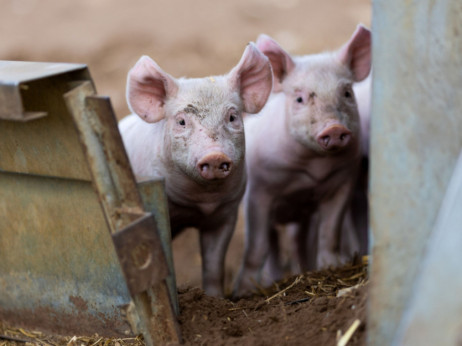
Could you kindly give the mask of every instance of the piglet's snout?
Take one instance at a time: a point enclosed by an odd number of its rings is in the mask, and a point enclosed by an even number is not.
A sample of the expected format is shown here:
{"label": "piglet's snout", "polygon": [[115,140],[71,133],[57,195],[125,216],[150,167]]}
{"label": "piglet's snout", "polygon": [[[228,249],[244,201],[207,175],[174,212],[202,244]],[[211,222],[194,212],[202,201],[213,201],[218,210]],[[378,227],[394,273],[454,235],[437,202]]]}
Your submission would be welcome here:
{"label": "piglet's snout", "polygon": [[226,178],[230,173],[232,169],[233,165],[231,160],[228,156],[223,153],[219,152],[211,152],[203,157],[197,164],[197,169],[202,177],[207,180],[220,179]]}
{"label": "piglet's snout", "polygon": [[323,149],[328,150],[333,150],[340,149],[347,146],[351,139],[351,133],[348,129],[343,126],[339,124],[334,125],[330,126],[322,131],[317,137],[317,142]]}

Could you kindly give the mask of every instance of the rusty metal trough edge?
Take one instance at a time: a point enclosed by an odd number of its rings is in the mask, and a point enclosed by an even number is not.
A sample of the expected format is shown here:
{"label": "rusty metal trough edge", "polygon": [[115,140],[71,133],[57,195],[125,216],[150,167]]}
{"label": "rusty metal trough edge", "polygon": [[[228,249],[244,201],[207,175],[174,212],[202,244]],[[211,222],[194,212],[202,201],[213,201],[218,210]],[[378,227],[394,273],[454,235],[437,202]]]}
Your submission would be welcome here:
{"label": "rusty metal trough edge", "polygon": [[[125,313],[128,321],[133,324],[133,320],[138,322],[143,321],[141,330],[145,336],[147,344],[154,344],[172,341],[177,343],[181,338],[175,316],[178,312],[178,303],[176,297],[176,290],[171,257],[171,253],[166,257],[169,257],[168,270],[164,269],[160,277],[162,285],[149,290],[139,299],[135,299],[137,313],[130,310],[130,305]],[[15,62],[0,62],[0,101],[5,93],[12,103],[0,109],[0,120],[14,120],[22,122],[45,116],[47,112],[24,112],[21,96],[21,89],[25,89],[28,85],[21,85],[23,81],[15,82],[1,77],[2,71]],[[87,70],[86,65],[70,64],[51,64],[56,67],[50,69],[42,75],[33,73],[25,74],[29,80],[36,80],[78,70]],[[168,210],[164,204],[160,216],[167,217],[167,221],[155,219],[155,227],[168,225]],[[169,250],[170,238],[170,233],[164,231],[162,237],[163,241],[168,240],[167,244],[162,244],[161,252]],[[146,214],[146,203],[142,204],[141,197],[138,197],[139,203],[137,203],[144,215],[152,219],[152,210]],[[47,63],[29,63],[25,62],[21,65],[46,67]],[[82,82],[93,89],[92,94],[96,93],[91,80]],[[147,196],[143,193],[143,201],[152,201],[152,196]],[[170,270],[168,288],[165,281],[165,277]],[[159,193],[155,199],[165,203]],[[172,301],[167,307],[161,305],[166,301]],[[152,186],[163,186],[157,180]],[[10,113],[6,114],[8,109],[13,109],[13,117]],[[157,320],[152,314],[157,308]],[[78,87],[81,83],[77,81],[74,86]],[[109,113],[115,119],[111,108]],[[43,312],[53,315],[53,311]],[[134,190],[138,191],[137,185],[134,185]],[[1,175],[9,172],[0,171]],[[42,176],[46,179],[52,177]],[[74,305],[78,301],[73,301]],[[19,110],[20,116],[17,116]]]}
{"label": "rusty metal trough edge", "polygon": [[[40,62],[32,62],[0,61],[0,119],[20,121],[30,121],[47,115],[46,111],[37,111],[31,112],[24,109],[22,101],[22,91],[28,88],[27,83],[32,81],[49,77],[63,73],[88,68],[83,64],[48,63]],[[18,82],[19,78],[22,81]]]}
{"label": "rusty metal trough edge", "polygon": [[[68,107],[74,118],[93,178],[93,182],[103,208],[108,226],[114,238],[122,230],[127,230],[127,226],[133,226],[133,222],[145,216],[144,205],[126,154],[109,99],[95,96],[96,92],[91,82],[85,81],[64,95]],[[146,344],[150,345],[181,341],[181,335],[175,313],[176,297],[169,289],[164,269],[156,272],[155,267],[150,265],[151,278],[144,282],[143,287],[134,288],[129,271],[124,272],[138,316],[138,324],[137,328],[145,337]],[[144,243],[144,249],[141,256],[143,262],[153,253],[161,254],[162,258],[161,263],[155,263],[160,266],[167,265],[156,228],[154,231],[156,242]],[[116,248],[123,268],[128,269],[124,265],[129,257],[133,263],[139,261],[139,247],[128,249],[128,255],[124,255],[116,241]],[[130,264],[130,267],[143,271],[143,265]],[[138,228],[131,228],[132,233],[142,230]],[[156,250],[145,250],[157,246]],[[162,276],[154,278],[156,274]],[[150,223],[155,227],[156,223]],[[148,218],[152,217],[151,213]]]}

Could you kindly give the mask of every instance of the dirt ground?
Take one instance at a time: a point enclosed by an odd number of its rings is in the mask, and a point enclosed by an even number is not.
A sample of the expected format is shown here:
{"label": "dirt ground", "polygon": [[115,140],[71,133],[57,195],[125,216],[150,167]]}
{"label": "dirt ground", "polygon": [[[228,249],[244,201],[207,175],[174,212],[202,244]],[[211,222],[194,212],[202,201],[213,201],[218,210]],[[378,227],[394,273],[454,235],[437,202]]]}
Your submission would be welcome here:
{"label": "dirt ground", "polygon": [[367,267],[366,263],[358,263],[333,270],[307,273],[283,280],[251,297],[241,299],[235,302],[206,296],[200,288],[180,287],[179,294],[181,311],[180,324],[186,345],[247,345],[251,346],[266,345],[334,345],[356,323],[357,327],[349,340],[348,345],[366,345],[366,334]]}
{"label": "dirt ground", "polygon": [[[367,269],[367,260],[358,260],[357,262],[337,269],[305,273],[301,275],[287,278],[267,289],[263,289],[253,296],[234,301],[207,296],[199,287],[179,286],[179,300],[181,312],[179,319],[184,345],[240,345],[244,346],[283,345],[335,345],[343,338],[348,341],[347,345],[366,345],[366,307],[368,282]],[[73,346],[90,345],[95,346],[118,345],[144,345],[142,338],[106,339],[97,336],[51,336],[35,331],[7,327],[0,322],[0,345],[19,345],[25,342],[43,345],[64,345]]]}
{"label": "dirt ground", "polygon": [[[139,0],[130,2],[122,0],[91,0],[67,1],[41,0],[0,0],[0,31],[2,35],[0,47],[0,60],[15,60],[86,63],[100,95],[109,95],[119,120],[129,113],[125,100],[125,84],[127,72],[141,55],[149,55],[166,71],[176,77],[197,77],[227,73],[238,61],[248,41],[255,41],[259,33],[267,33],[293,54],[305,54],[336,49],[348,39],[359,22],[370,27],[371,15],[371,0],[340,1],[336,0],[244,0],[226,1],[198,0]],[[174,255],[178,286],[200,287],[200,259],[198,248],[197,231],[191,230],[180,235],[174,242]],[[290,335],[294,333],[304,333],[307,327],[295,325],[284,331],[269,324],[263,333],[251,333],[247,339],[249,344],[292,344]],[[229,293],[240,262],[243,250],[243,224],[241,218],[227,254],[226,267],[226,286]],[[290,321],[292,314],[298,320],[294,311],[302,309],[306,303],[286,306],[287,299],[299,299],[286,297],[272,303],[278,310],[272,310],[266,305],[254,310],[257,320],[260,314],[270,314],[273,321]],[[197,288],[179,294],[183,301],[195,301],[194,311],[182,316],[182,320],[190,318],[202,321],[201,304],[216,304],[215,300],[202,294]],[[228,301],[221,302],[231,308],[235,305],[238,309],[229,315],[230,323],[225,322],[228,334],[248,334],[246,329],[254,330],[251,324],[243,328],[235,325],[233,316],[250,311],[245,308],[251,302],[246,300],[235,304]],[[306,326],[323,319],[321,315],[336,314],[340,306],[331,307],[331,298],[325,298],[319,308],[320,315],[305,322]],[[203,343],[199,340],[208,330],[193,330],[198,336],[191,344],[215,344],[210,341]],[[270,335],[274,331],[288,338],[278,342]],[[212,312],[205,320],[215,319],[216,315]],[[324,326],[330,331],[338,327]],[[243,344],[237,338],[236,344]]]}

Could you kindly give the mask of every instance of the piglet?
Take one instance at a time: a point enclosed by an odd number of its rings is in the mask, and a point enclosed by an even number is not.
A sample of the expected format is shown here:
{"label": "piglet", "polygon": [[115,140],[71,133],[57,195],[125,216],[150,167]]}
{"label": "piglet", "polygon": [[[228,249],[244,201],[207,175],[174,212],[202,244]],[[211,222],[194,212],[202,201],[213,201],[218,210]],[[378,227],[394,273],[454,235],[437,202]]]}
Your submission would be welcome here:
{"label": "piglet", "polygon": [[139,177],[164,177],[166,193],[168,198],[171,229],[173,237],[187,227],[194,227],[199,230],[202,261],[202,276],[203,288],[208,295],[223,296],[224,262],[227,247],[235,227],[239,203],[245,190],[245,145],[243,117],[246,113],[257,113],[262,109],[272,89],[272,75],[270,61],[251,42],[246,48],[240,61],[227,75],[189,79],[176,79],[162,70],[153,60],[146,56],[142,57],[129,72],[127,86],[127,101],[133,114],[122,120],[119,127],[134,173]]}
{"label": "piglet", "polygon": [[358,238],[360,247],[359,254],[364,255],[368,253],[369,241],[369,236],[368,227],[369,221],[368,198],[369,164],[371,105],[372,73],[370,73],[368,77],[362,81],[354,84],[354,90],[359,112],[361,127],[361,147],[362,155],[359,175],[353,198],[351,205],[350,212]]}
{"label": "piglet", "polygon": [[[278,229],[280,225],[288,225],[296,240],[297,246],[294,253],[302,270],[309,268],[308,238],[316,242],[318,252],[316,258],[318,267],[336,266],[345,260],[340,247],[341,231],[345,215],[356,181],[361,154],[360,137],[360,122],[353,84],[362,80],[369,74],[371,63],[371,33],[364,26],[358,26],[349,41],[337,51],[312,55],[292,57],[267,35],[261,35],[257,41],[257,47],[271,60],[274,83],[273,92],[260,114],[245,121],[247,145],[246,151],[248,183],[244,199],[244,207],[246,223],[246,242],[243,263],[236,281],[233,294],[239,296],[246,294],[258,284],[266,284],[282,275],[282,271],[278,257]],[[266,259],[268,263],[270,276],[268,282],[261,276]]]}
{"label": "piglet", "polygon": [[360,117],[361,129],[361,146],[364,157],[369,157],[370,126],[370,122],[371,104],[372,72],[367,78],[360,82],[354,84],[354,91],[356,99],[358,105],[358,109]]}

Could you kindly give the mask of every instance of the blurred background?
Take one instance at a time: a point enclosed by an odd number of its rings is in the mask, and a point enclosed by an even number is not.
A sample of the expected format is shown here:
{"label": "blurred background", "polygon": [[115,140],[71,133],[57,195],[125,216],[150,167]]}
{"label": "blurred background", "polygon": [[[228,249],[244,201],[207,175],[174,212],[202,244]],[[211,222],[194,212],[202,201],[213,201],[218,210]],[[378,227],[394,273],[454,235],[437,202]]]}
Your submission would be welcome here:
{"label": "blurred background", "polygon": [[[231,1],[203,0],[73,0],[0,0],[0,60],[10,60],[81,63],[87,64],[99,94],[110,96],[116,114],[119,120],[129,113],[125,98],[126,73],[142,55],[149,55],[167,72],[176,77],[199,77],[227,73],[239,60],[248,42],[253,41],[262,33],[270,35],[292,54],[301,55],[336,49],[349,39],[359,22],[371,27],[371,0],[235,0]],[[200,261],[196,231],[183,233],[174,243],[174,253],[178,284],[200,285]],[[228,287],[240,263],[243,247],[242,219],[227,255],[227,278]]]}

